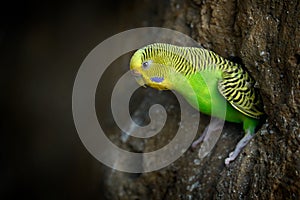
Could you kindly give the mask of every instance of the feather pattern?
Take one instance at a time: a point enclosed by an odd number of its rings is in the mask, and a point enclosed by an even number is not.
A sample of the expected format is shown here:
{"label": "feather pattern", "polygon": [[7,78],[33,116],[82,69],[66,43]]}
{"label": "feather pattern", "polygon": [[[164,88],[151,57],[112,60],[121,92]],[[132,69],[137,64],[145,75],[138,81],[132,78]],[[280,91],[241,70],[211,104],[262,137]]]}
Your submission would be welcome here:
{"label": "feather pattern", "polygon": [[202,48],[190,47],[179,47],[174,45],[159,43],[155,43],[145,47],[142,54],[143,60],[147,60],[151,59],[160,60],[163,65],[173,67],[177,73],[181,73],[188,77],[196,73],[200,73],[204,71],[221,71],[221,77],[218,81],[218,89],[221,94],[231,105],[242,113],[253,118],[258,118],[264,114],[260,97],[258,91],[253,87],[255,82],[248,72],[239,65],[223,58],[211,51]]}

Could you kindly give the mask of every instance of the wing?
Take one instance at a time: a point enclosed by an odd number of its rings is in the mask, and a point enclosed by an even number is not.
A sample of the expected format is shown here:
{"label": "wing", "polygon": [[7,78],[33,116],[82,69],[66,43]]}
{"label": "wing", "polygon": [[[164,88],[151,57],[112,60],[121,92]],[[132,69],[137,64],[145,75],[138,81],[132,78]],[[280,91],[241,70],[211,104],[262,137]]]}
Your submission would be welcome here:
{"label": "wing", "polygon": [[250,117],[255,118],[259,118],[264,115],[262,103],[261,98],[258,92],[254,87],[255,82],[245,70],[241,66],[236,65],[226,68],[226,70],[222,70],[222,79],[218,83],[218,89],[219,91],[231,105],[242,113]]}

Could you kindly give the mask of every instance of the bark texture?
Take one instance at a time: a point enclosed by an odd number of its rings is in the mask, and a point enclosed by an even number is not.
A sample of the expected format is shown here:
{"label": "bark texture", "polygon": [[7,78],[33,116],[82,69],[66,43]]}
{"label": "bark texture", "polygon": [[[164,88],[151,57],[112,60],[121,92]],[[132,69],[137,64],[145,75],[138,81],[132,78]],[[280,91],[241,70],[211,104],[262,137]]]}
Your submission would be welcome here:
{"label": "bark texture", "polygon": [[[233,148],[241,136],[242,130],[231,124],[227,124],[223,134],[214,150],[209,156],[199,163],[197,159],[197,152],[189,151],[170,166],[162,170],[133,177],[127,174],[116,172],[108,179],[113,182],[120,181],[118,187],[109,183],[105,184],[108,189],[107,196],[114,199],[228,199],[300,199],[300,134],[299,130],[300,114],[300,12],[300,1],[252,0],[247,1],[237,0],[171,0],[165,16],[165,27],[175,29],[191,36],[206,48],[214,51],[224,57],[234,56],[241,58],[245,66],[257,82],[256,87],[260,88],[266,112],[268,116],[266,122],[236,160],[228,167],[223,166],[224,159]],[[169,124],[174,124],[177,120],[169,122],[159,138],[149,139],[144,145],[144,151],[151,149],[162,142],[167,142],[175,128]],[[169,93],[163,93],[169,105],[177,104],[168,98]],[[177,112],[176,108],[171,106],[172,112]],[[148,92],[156,93],[152,90]]]}
{"label": "bark texture", "polygon": [[213,50],[219,54],[226,57],[234,55],[241,58],[250,72],[254,77],[261,92],[268,117],[267,122],[257,135],[254,140],[245,150],[249,157],[236,162],[228,169],[223,170],[217,182],[217,189],[214,196],[218,198],[247,198],[282,199],[299,199],[300,179],[299,175],[300,165],[300,137],[299,126],[300,86],[299,82],[300,74],[300,31],[300,6],[299,1],[270,1],[266,0],[246,1],[198,1],[194,0],[182,4],[186,25],[190,27],[191,35],[206,47]]}

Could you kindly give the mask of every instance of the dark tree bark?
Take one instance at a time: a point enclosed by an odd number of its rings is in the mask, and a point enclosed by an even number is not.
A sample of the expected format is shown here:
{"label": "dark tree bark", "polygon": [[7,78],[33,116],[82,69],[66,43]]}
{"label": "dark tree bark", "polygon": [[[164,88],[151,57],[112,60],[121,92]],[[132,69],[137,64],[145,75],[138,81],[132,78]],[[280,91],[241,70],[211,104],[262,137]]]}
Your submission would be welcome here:
{"label": "dark tree bark", "polygon": [[[299,126],[300,86],[299,82],[300,78],[300,15],[299,11],[300,7],[299,1],[270,1],[266,0],[246,1],[195,1],[180,1],[173,1],[172,9],[174,14],[177,7],[173,4],[180,4],[183,9],[181,16],[192,36],[204,46],[226,57],[233,55],[241,58],[257,82],[262,95],[268,119],[266,123],[258,133],[254,140],[245,150],[248,157],[242,160],[238,160],[228,169],[224,169],[217,181],[217,189],[214,196],[221,199],[249,197],[247,198],[300,199],[300,177],[299,173],[300,167],[300,137]],[[170,21],[175,16],[169,16]],[[170,26],[176,27],[176,22]]]}
{"label": "dark tree bark", "polygon": [[[228,124],[228,128],[224,132],[226,138],[221,138],[214,150],[201,164],[195,166],[194,162],[197,157],[197,152],[189,151],[185,153],[183,157],[165,169],[155,172],[143,174],[138,177],[128,177],[124,179],[124,175],[115,175],[115,179],[122,180],[118,189],[107,183],[110,197],[129,199],[135,197],[141,199],[205,199],[209,198],[220,199],[300,199],[300,134],[299,130],[300,92],[300,2],[295,0],[287,1],[263,0],[244,1],[238,0],[171,0],[170,5],[166,10],[165,21],[165,27],[174,29],[190,35],[204,47],[213,51],[224,57],[235,56],[241,58],[245,66],[257,82],[257,86],[260,90],[268,117],[266,122],[236,160],[226,168],[223,163],[224,159],[233,148],[241,136],[241,129],[235,128],[234,124]],[[157,140],[168,141],[167,136],[163,136],[159,139],[149,140],[145,145],[145,149],[150,149],[157,144]],[[172,130],[168,129],[164,135],[168,135]]]}

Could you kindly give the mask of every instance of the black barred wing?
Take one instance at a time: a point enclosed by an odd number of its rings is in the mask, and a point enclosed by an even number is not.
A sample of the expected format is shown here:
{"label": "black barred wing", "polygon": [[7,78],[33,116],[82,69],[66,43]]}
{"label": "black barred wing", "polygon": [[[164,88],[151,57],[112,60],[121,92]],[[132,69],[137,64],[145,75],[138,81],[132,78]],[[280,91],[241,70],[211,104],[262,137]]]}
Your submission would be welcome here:
{"label": "black barred wing", "polygon": [[259,118],[264,115],[262,103],[261,98],[258,92],[254,87],[254,81],[246,71],[241,67],[237,65],[234,65],[229,67],[225,67],[222,74],[222,79],[218,83],[218,87],[219,91],[231,105],[242,113],[250,117],[255,118]]}

